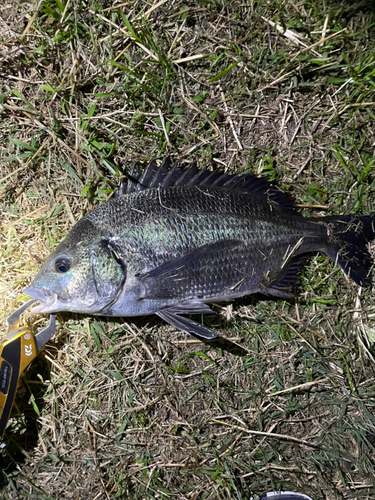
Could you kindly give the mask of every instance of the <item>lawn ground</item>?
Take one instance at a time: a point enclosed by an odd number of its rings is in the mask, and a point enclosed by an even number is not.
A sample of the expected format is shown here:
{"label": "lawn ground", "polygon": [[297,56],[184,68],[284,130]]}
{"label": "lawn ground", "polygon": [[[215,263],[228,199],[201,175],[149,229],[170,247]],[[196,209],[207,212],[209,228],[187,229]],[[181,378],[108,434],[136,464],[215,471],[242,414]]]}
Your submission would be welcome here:
{"label": "lawn ground", "polygon": [[[18,307],[24,291],[49,253],[82,215],[109,198],[135,161],[141,166],[152,158],[166,156],[232,172],[246,172],[264,176],[292,194],[306,216],[375,211],[375,15],[373,2],[318,0],[255,0],[146,1],[61,0],[27,1],[6,0],[0,6],[0,327],[5,334],[5,317]],[[318,253],[306,265],[295,302],[256,296],[215,308],[217,315],[204,321],[219,333],[241,347],[236,351],[226,349],[226,344],[207,345],[184,335],[155,317],[109,320],[70,314],[58,315],[57,333],[23,376],[0,457],[0,499],[19,498],[73,500],[174,498],[179,500],[248,499],[276,489],[300,491],[316,499],[375,499],[375,320],[374,285],[360,289],[323,255]],[[37,332],[48,318],[29,317]]]}

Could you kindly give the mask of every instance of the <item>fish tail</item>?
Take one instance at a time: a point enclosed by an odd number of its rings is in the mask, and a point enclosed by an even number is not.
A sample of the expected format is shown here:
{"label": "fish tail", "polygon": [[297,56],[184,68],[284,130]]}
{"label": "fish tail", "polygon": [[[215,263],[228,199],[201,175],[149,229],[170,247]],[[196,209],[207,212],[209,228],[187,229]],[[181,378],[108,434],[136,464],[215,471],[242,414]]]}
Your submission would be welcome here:
{"label": "fish tail", "polygon": [[375,238],[375,212],[369,215],[360,215],[354,214],[350,215],[332,216],[324,217],[318,220],[327,226],[328,239],[329,245],[323,251],[342,268],[345,273],[358,285],[367,287],[370,283],[370,272],[372,264],[372,259],[368,247],[368,243]]}

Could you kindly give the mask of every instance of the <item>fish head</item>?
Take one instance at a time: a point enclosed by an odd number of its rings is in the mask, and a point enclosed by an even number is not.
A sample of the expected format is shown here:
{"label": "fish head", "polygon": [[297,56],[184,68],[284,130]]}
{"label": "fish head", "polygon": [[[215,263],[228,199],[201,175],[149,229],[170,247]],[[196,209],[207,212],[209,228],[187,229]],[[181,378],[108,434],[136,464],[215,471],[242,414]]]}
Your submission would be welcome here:
{"label": "fish head", "polygon": [[120,250],[116,243],[116,239],[100,230],[87,219],[82,218],[73,228],[66,239],[49,255],[39,272],[29,287],[24,292],[40,302],[30,311],[34,313],[52,313],[64,311],[93,314],[104,314],[116,300],[121,292],[126,279],[126,268]]}

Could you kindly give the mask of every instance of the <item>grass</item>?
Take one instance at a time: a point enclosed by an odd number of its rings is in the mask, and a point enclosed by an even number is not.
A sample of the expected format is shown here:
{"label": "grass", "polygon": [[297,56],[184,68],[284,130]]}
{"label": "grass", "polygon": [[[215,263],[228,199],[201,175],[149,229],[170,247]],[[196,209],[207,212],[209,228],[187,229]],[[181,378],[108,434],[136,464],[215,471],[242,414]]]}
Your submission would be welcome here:
{"label": "grass", "polygon": [[[252,172],[269,178],[292,193],[306,214],[374,212],[375,16],[373,5],[318,0],[293,2],[277,0],[242,3],[219,1],[145,3],[137,1],[124,4],[100,1],[72,2],[53,0],[20,3],[12,0],[0,6],[0,278],[1,328],[5,332],[5,319],[18,305],[24,291],[45,258],[83,214],[109,198],[133,163],[167,155],[232,171]],[[306,265],[296,303],[252,296],[217,310],[218,316],[206,319],[207,324],[242,347],[230,352],[223,341],[211,346],[186,337],[155,317],[108,320],[67,314],[59,315],[56,335],[24,375],[0,456],[1,498],[73,499],[158,498],[195,499],[248,499],[278,489],[300,491],[316,500],[375,498],[375,413],[374,354],[375,329],[374,286],[360,290],[343,276],[340,270],[320,254]],[[31,318],[35,332],[43,326],[46,318]]]}

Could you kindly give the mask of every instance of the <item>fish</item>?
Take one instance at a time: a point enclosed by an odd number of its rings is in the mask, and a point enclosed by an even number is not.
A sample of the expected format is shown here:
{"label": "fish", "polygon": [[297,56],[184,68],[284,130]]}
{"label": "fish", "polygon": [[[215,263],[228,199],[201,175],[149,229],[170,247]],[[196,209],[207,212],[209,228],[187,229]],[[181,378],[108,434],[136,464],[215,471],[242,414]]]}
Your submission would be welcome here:
{"label": "fish", "polygon": [[375,212],[366,215],[354,214],[305,218],[289,195],[263,178],[252,175],[230,174],[198,168],[196,162],[184,168],[167,158],[162,163],[152,159],[142,174],[130,173],[126,181],[122,181],[114,196],[87,214],[75,224],[67,236],[48,257],[25,293],[38,301],[32,313],[55,313],[64,311],[108,317],[129,317],[155,314],[182,332],[207,340],[218,337],[213,330],[189,316],[213,314],[210,304],[226,302],[254,293],[288,299],[292,298],[307,259],[315,252],[323,252],[339,266],[358,286],[369,286],[372,261],[368,245],[375,236]]}

